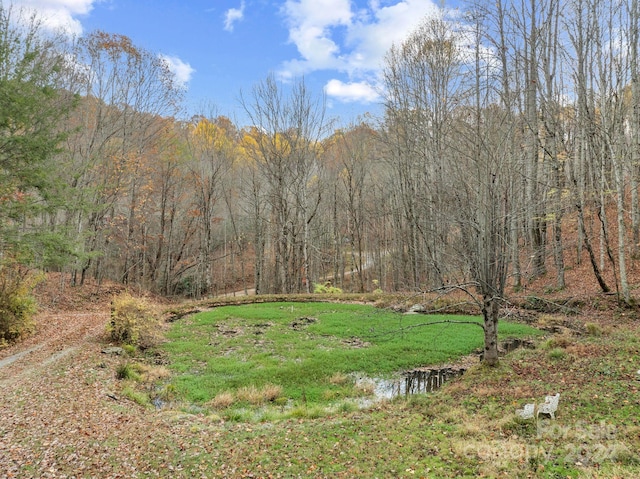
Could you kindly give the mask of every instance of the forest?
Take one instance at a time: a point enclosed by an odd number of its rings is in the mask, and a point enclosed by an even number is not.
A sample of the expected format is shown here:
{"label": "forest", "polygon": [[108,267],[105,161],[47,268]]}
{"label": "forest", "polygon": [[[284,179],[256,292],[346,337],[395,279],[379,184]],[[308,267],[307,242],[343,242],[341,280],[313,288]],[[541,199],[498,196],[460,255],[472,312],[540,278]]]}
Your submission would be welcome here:
{"label": "forest", "polygon": [[35,17],[20,21],[18,12],[0,7],[0,254],[3,261],[66,274],[72,284],[82,284],[88,277],[135,285],[163,295],[200,298],[238,290],[272,293],[312,292],[317,285],[330,284],[345,291],[426,291],[460,288],[478,293],[487,309],[510,288],[517,292],[542,275],[551,275],[554,290],[564,289],[566,261],[588,261],[594,276],[582,279],[628,303],[632,300],[628,274],[639,254],[640,86],[638,63],[640,11],[637,0],[498,0],[494,2],[469,2],[463,9],[423,19],[421,26],[387,52],[383,70],[384,115],[359,118],[339,129],[328,115],[322,92],[310,92],[302,78],[285,85],[271,75],[240,94],[238,107],[250,121],[246,127],[213,110],[184,119],[181,91],[163,60],[118,34],[96,31],[71,41],[45,31]]}
{"label": "forest", "polygon": [[[0,3],[0,468],[6,477],[546,477],[640,477],[640,365],[638,291],[640,256],[640,0],[466,0],[462,7],[427,17],[387,52],[379,79],[383,113],[351,119],[331,118],[324,93],[310,90],[304,78],[282,83],[274,74],[258,80],[250,91],[236,91],[243,125],[210,105],[187,115],[184,89],[162,57],[116,32],[94,31],[73,39],[51,31],[37,18]],[[440,391],[365,403],[377,389],[374,381],[359,390],[362,370],[373,381],[392,371],[422,378],[457,372]],[[557,416],[543,417],[553,397]],[[497,339],[523,345],[513,352]]]}

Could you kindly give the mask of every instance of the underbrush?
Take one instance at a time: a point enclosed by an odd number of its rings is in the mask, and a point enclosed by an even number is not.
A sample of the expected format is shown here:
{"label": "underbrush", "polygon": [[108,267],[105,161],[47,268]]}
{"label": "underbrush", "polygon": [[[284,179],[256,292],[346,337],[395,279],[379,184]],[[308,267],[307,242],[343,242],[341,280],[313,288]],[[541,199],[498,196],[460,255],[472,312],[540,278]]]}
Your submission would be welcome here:
{"label": "underbrush", "polygon": [[42,277],[22,267],[18,263],[5,262],[0,264],[0,347],[13,342],[33,332],[35,323],[33,318],[37,310],[36,302],[32,294],[33,290]]}
{"label": "underbrush", "polygon": [[171,373],[165,366],[149,364],[143,362],[145,358],[136,359],[132,357],[126,359],[116,366],[115,373],[115,378],[121,383],[120,389],[123,396],[144,407],[150,407],[154,404],[164,403],[175,399],[175,390],[167,381],[170,377]]}
{"label": "underbrush", "polygon": [[135,297],[125,292],[114,297],[111,306],[111,320],[107,328],[110,337],[115,342],[144,349],[150,348],[160,343],[162,339],[158,312],[154,306],[143,298]]}

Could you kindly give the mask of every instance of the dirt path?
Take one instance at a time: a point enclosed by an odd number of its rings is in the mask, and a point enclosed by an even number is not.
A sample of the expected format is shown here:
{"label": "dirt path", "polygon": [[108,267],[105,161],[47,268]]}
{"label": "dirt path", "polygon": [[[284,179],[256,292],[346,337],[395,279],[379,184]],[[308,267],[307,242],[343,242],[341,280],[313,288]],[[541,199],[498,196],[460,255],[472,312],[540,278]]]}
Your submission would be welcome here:
{"label": "dirt path", "polygon": [[22,342],[0,351],[0,383],[6,388],[9,382],[14,382],[29,373],[40,369],[60,359],[87,344],[96,343],[104,336],[106,323],[109,316],[107,312],[65,312],[63,313],[41,313],[36,320],[36,333]]}
{"label": "dirt path", "polygon": [[158,440],[168,432],[155,414],[150,414],[143,408],[123,397],[114,372],[122,358],[100,353],[106,344],[105,327],[109,317],[108,312],[87,312],[42,313],[37,318],[38,332],[21,343],[0,351],[0,479],[19,478],[68,478],[72,477],[135,478],[150,467],[142,462],[140,448],[149,445],[139,437]]}

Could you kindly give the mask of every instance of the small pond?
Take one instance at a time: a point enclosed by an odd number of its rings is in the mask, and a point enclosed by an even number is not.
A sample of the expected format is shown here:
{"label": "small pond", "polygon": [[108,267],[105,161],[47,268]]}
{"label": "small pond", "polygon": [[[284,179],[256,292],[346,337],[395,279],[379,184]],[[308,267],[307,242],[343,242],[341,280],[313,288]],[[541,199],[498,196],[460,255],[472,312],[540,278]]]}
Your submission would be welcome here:
{"label": "small pond", "polygon": [[391,399],[397,397],[430,392],[437,390],[446,382],[462,375],[466,370],[466,368],[460,367],[445,367],[441,368],[422,368],[404,372],[401,376],[390,379],[362,377],[357,377],[356,383],[365,386],[373,387],[373,399],[366,403],[372,403],[380,400]]}

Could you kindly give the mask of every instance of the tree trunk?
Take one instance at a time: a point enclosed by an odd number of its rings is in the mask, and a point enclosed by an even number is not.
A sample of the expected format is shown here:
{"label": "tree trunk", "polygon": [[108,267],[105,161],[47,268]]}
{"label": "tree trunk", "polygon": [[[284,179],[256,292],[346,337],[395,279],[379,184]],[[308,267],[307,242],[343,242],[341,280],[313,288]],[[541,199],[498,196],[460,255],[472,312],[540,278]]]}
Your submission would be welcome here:
{"label": "tree trunk", "polygon": [[632,243],[632,259],[637,259],[640,253],[640,213],[638,193],[638,174],[640,167],[640,78],[638,68],[638,48],[640,27],[638,23],[640,20],[640,10],[638,4],[638,0],[631,0],[630,15],[629,21],[630,27],[630,67],[632,98],[631,127],[631,164],[629,170],[631,180],[631,193]]}
{"label": "tree trunk", "polygon": [[581,202],[578,200],[577,208],[579,217],[579,221],[578,222],[581,229],[584,245],[587,250],[592,267],[597,281],[603,293],[607,293],[611,291],[606,283],[600,271],[592,245],[586,230],[583,209]]}
{"label": "tree trunk", "polygon": [[491,295],[485,295],[483,299],[483,305],[482,309],[484,334],[484,346],[483,363],[489,366],[497,366],[499,362],[498,349],[498,320],[500,303],[499,299]]}

